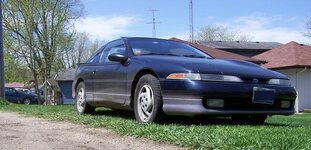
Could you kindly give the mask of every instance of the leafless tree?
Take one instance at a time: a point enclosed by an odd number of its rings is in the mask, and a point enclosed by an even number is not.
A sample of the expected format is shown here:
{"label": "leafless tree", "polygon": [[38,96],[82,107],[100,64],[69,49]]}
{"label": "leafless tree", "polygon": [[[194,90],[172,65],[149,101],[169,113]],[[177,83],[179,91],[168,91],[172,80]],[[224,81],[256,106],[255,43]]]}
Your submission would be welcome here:
{"label": "leafless tree", "polygon": [[311,17],[309,17],[306,22],[305,27],[306,27],[306,31],[304,35],[307,37],[310,37],[311,39]]}
{"label": "leafless tree", "polygon": [[215,26],[209,25],[199,29],[196,33],[195,37],[195,41],[249,41],[251,38],[249,36],[232,31],[231,31],[227,28],[223,26]]}

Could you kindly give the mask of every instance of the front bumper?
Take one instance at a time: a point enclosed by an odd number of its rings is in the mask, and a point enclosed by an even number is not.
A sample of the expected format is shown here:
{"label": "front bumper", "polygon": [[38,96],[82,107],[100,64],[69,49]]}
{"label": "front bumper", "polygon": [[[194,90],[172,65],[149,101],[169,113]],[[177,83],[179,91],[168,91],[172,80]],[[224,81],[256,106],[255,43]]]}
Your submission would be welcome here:
{"label": "front bumper", "polygon": [[[249,114],[286,115],[290,115],[294,113],[294,102],[296,98],[296,92],[294,88],[289,86],[270,85],[264,84],[252,84],[240,83],[218,82],[201,81],[183,80],[162,80],[161,84],[163,100],[163,110],[165,114],[172,115],[184,115],[188,116],[203,115],[221,115],[244,114]],[[253,87],[260,87],[272,89],[275,89],[275,99],[273,105],[261,104],[256,104],[252,102],[253,91]],[[211,98],[216,99],[224,99],[224,107],[215,109],[209,108],[204,105],[204,101]],[[291,102],[290,108],[281,108],[280,103],[285,100]]]}

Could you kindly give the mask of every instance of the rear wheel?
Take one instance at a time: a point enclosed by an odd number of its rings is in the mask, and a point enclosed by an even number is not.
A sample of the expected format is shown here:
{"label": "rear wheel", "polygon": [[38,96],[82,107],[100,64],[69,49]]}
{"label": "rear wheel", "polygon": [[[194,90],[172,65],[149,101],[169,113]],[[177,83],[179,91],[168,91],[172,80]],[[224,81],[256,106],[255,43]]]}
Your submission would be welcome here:
{"label": "rear wheel", "polygon": [[95,107],[89,105],[86,101],[86,93],[85,84],[82,82],[80,82],[77,88],[76,93],[76,99],[75,104],[76,112],[81,115],[82,114],[94,114],[95,112]]}
{"label": "rear wheel", "polygon": [[163,120],[164,114],[162,110],[162,106],[163,104],[160,86],[159,80],[155,77],[151,75],[145,75],[140,78],[138,82],[135,90],[134,105],[135,118],[140,122],[159,122]]}
{"label": "rear wheel", "polygon": [[233,115],[232,117],[231,115],[231,119],[235,122],[237,123],[248,124],[257,125],[264,124],[265,121],[267,117],[267,115]]}

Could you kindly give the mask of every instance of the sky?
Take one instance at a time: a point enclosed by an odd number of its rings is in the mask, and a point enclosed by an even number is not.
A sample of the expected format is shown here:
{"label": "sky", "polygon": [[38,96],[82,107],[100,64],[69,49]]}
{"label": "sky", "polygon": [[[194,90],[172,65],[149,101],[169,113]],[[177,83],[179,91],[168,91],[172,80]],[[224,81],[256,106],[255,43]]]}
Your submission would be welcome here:
{"label": "sky", "polygon": [[[277,42],[286,43],[291,41],[295,41],[301,43],[311,43],[311,38],[306,38],[303,34],[306,29],[305,25],[307,18],[311,18],[311,0],[193,0],[194,28],[195,31],[207,25],[219,26],[223,26],[234,32],[246,35],[253,41],[268,42]],[[102,40],[109,41],[121,37],[152,37],[152,24],[147,23],[152,21],[152,13],[148,10],[153,9],[160,10],[155,12],[156,21],[161,23],[156,24],[156,37],[161,38],[166,38],[177,37],[185,40],[189,39],[189,0],[82,0],[85,12],[82,18],[77,22],[76,26],[77,32],[88,32],[94,39],[97,38]]]}

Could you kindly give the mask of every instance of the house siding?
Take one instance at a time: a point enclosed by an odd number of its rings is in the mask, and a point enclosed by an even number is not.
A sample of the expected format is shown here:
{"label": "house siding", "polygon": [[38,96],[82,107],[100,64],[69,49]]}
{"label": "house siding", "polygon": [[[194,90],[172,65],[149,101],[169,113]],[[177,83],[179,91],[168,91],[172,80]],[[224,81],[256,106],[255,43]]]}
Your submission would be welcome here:
{"label": "house siding", "polygon": [[58,81],[58,84],[61,90],[62,94],[62,104],[74,104],[74,98],[72,96],[72,82],[74,81]]}
{"label": "house siding", "polygon": [[311,109],[311,69],[306,69],[306,70],[302,68],[292,68],[294,69],[289,69],[275,70],[286,75],[291,79],[291,85],[295,87],[298,93],[298,109],[300,112],[304,110],[305,109]]}

